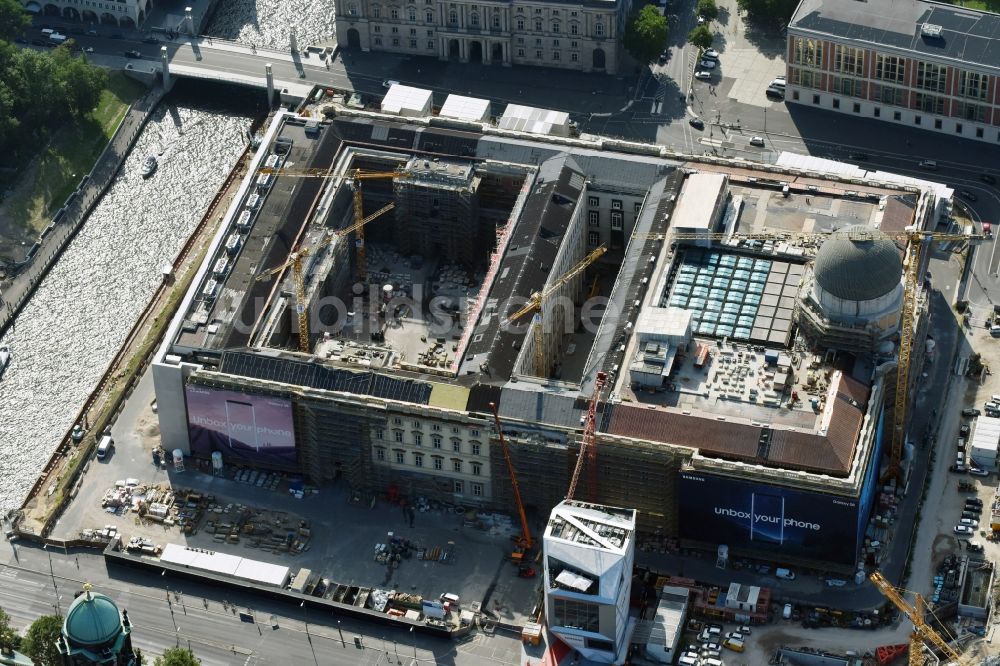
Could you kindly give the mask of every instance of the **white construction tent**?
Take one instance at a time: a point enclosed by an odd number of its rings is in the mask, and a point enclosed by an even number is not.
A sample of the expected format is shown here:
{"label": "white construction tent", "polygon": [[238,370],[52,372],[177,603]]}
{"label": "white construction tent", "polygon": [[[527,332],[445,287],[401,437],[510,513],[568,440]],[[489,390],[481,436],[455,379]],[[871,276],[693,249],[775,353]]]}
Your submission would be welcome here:
{"label": "white construction tent", "polygon": [[509,104],[506,108],[498,123],[499,129],[512,130],[535,134],[559,136],[566,137],[570,135],[570,121],[568,113],[513,104]]}
{"label": "white construction tent", "polygon": [[474,122],[486,122],[490,116],[490,100],[451,94],[446,99],[438,114],[439,117],[443,117]]}
{"label": "white construction tent", "polygon": [[409,117],[423,117],[432,114],[432,91],[398,84],[393,84],[381,102],[381,112]]}
{"label": "white construction tent", "polygon": [[212,573],[224,575],[258,584],[282,587],[289,581],[290,573],[289,568],[233,555],[175,544],[167,544],[160,557],[161,562]]}

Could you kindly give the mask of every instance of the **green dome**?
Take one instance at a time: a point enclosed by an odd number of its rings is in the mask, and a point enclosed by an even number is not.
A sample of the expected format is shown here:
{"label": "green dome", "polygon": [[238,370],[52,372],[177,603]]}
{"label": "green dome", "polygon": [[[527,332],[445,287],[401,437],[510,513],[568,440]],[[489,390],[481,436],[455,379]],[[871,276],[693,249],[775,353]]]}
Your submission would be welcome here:
{"label": "green dome", "polygon": [[814,277],[821,288],[839,299],[861,302],[876,299],[883,296],[899,286],[903,268],[899,251],[894,242],[881,232],[865,225],[853,225],[841,230],[841,234],[824,241],[814,260]]}
{"label": "green dome", "polygon": [[121,616],[115,603],[107,596],[87,590],[74,600],[67,613],[62,632],[71,645],[100,645],[113,641],[121,631]]}

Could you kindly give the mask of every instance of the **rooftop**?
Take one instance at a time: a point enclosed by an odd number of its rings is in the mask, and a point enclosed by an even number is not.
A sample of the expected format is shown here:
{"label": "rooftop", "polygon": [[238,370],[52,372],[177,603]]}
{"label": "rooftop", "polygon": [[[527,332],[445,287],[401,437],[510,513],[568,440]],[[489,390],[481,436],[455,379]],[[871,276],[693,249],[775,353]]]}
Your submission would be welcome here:
{"label": "rooftop", "polygon": [[556,540],[560,542],[593,547],[614,552],[623,552],[627,547],[635,528],[635,510],[586,503],[574,500],[565,500],[555,507],[551,513],[545,535],[547,539]]}
{"label": "rooftop", "polygon": [[1000,68],[1000,15],[927,0],[802,0],[789,23],[790,31],[804,31],[877,47],[888,47],[953,61],[960,66],[978,65],[994,69]]}

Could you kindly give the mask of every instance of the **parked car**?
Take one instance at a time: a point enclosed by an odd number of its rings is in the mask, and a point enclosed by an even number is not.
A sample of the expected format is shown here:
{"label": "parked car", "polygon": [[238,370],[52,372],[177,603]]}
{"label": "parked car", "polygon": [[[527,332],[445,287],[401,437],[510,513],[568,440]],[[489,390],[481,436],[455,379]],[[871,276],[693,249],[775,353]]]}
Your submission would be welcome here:
{"label": "parked car", "polygon": [[977,507],[982,508],[983,504],[982,500],[978,498],[967,498],[965,501],[966,506],[972,505]]}
{"label": "parked car", "polygon": [[986,173],[980,175],[980,180],[985,183],[993,185],[996,184],[997,180],[993,175]]}
{"label": "parked car", "polygon": [[784,99],[784,90],[775,86],[770,86],[766,89],[765,93],[767,97],[771,98]]}
{"label": "parked car", "polygon": [[966,408],[962,410],[961,415],[968,418],[977,417],[981,415],[980,410],[973,408]]}
{"label": "parked car", "polygon": [[977,528],[979,524],[977,520],[972,519],[968,518],[962,518],[958,524],[966,526],[973,529]]}
{"label": "parked car", "polygon": [[710,72],[702,70],[695,71],[694,77],[699,80],[709,80],[712,76]]}
{"label": "parked car", "polygon": [[928,170],[937,170],[937,165],[936,161],[932,160],[922,160],[919,164],[920,168]]}
{"label": "parked car", "polygon": [[966,519],[978,520],[980,514],[970,510],[966,510],[961,513],[961,518]]}
{"label": "parked car", "polygon": [[137,50],[128,50],[124,52],[125,58],[136,59],[141,58],[142,54]]}
{"label": "parked car", "polygon": [[700,130],[704,129],[705,125],[703,120],[699,118],[692,118],[687,122],[693,127]]}
{"label": "parked car", "polygon": [[706,58],[716,60],[718,59],[720,55],[718,51],[710,48],[705,51],[702,55],[703,58]]}
{"label": "parked car", "polygon": [[776,568],[775,573],[776,577],[786,580],[793,580],[797,577],[795,573],[789,569],[785,568]]}
{"label": "parked car", "polygon": [[703,59],[699,62],[699,66],[705,69],[711,70],[717,68],[717,61],[709,59]]}
{"label": "parked car", "polygon": [[382,84],[384,88],[388,89],[392,87],[394,85],[399,85],[399,82],[395,80],[387,79],[383,80]]}
{"label": "parked car", "polygon": [[978,197],[975,194],[968,190],[959,190],[959,196],[960,196],[968,201],[973,202],[977,201]]}
{"label": "parked car", "polygon": [[966,550],[970,552],[982,553],[984,549],[984,545],[976,541],[968,541],[966,544]]}
{"label": "parked car", "polygon": [[753,136],[749,141],[750,146],[762,147],[766,146],[763,137],[758,136]]}
{"label": "parked car", "polygon": [[738,631],[731,631],[726,634],[726,639],[738,640],[742,641],[744,637],[742,633]]}
{"label": "parked car", "polygon": [[974,534],[974,530],[970,527],[963,525],[956,525],[954,528],[954,533],[959,536],[971,536]]}
{"label": "parked car", "polygon": [[721,653],[721,645],[718,643],[706,643],[703,647],[703,651],[713,651]]}
{"label": "parked car", "polygon": [[990,474],[987,470],[980,468],[976,466],[970,466],[969,471],[970,474],[975,476],[986,477]]}
{"label": "parked car", "polygon": [[751,629],[750,625],[742,625],[738,627],[739,634],[740,632],[742,635],[747,636],[751,634]]}
{"label": "parked car", "polygon": [[959,433],[961,437],[968,437],[971,431],[970,424],[962,424],[960,427],[960,433]]}

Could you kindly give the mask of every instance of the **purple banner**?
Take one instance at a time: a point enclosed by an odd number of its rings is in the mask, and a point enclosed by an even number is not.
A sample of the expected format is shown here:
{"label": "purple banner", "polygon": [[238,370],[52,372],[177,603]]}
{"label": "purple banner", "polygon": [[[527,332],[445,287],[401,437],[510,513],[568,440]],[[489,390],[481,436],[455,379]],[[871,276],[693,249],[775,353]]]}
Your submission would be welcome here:
{"label": "purple banner", "polygon": [[208,457],[214,451],[222,451],[224,463],[238,462],[287,466],[296,464],[296,456],[292,406],[289,401],[268,396],[254,395],[188,384],[185,389],[191,450],[193,454]]}

